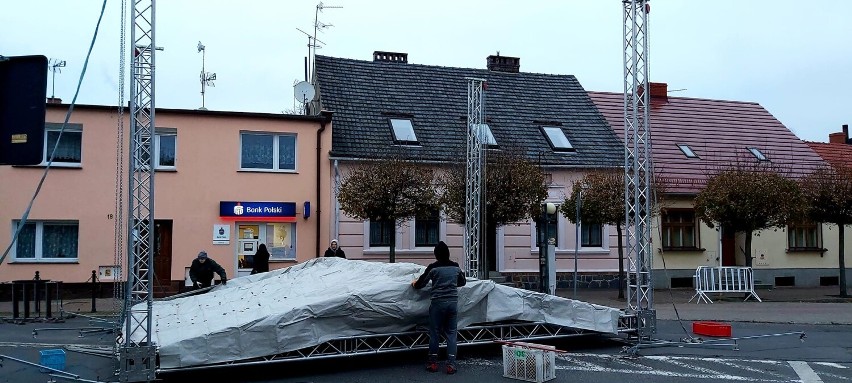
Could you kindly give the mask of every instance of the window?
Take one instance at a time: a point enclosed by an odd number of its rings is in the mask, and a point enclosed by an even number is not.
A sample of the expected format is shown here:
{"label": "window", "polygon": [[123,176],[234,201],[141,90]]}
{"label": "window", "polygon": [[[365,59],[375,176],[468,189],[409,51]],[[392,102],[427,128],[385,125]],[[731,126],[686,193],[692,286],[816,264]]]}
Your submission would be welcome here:
{"label": "window", "polygon": [[166,130],[160,131],[158,130],[155,135],[155,142],[154,155],[155,160],[154,165],[155,169],[174,169],[176,162],[176,131],[172,130]]}
{"label": "window", "polygon": [[[23,225],[16,243],[14,257],[16,261],[41,261],[45,262],[58,261],[77,261],[78,255],[78,223],[74,221],[28,221]],[[16,221],[14,227],[16,231],[20,222]]]}
{"label": "window", "polygon": [[369,222],[370,232],[370,247],[389,247],[391,243],[395,228],[394,222],[387,220],[373,220]]}
{"label": "window", "polygon": [[241,133],[241,163],[240,167],[243,169],[258,169],[278,171],[294,171],[296,167],[296,135],[292,134],[248,133]]}
{"label": "window", "polygon": [[757,148],[753,147],[749,147],[747,148],[758,160],[759,161],[768,161],[768,158]]}
{"label": "window", "polygon": [[473,126],[475,131],[473,133],[477,134],[481,134],[485,141],[483,142],[489,147],[496,147],[498,146],[490,128],[489,124],[478,124]]}
{"label": "window", "polygon": [[[44,164],[48,162],[55,146],[56,150],[53,159],[53,165],[59,165],[68,164],[77,165],[81,165],[82,137],[82,125],[78,124],[67,124],[60,137],[60,132],[62,129],[62,124],[50,123],[46,123],[45,128],[45,133]],[[58,140],[58,146],[56,146]]]}
{"label": "window", "polygon": [[415,247],[429,247],[437,245],[439,240],[440,228],[440,215],[438,210],[434,209],[425,217],[415,219]]}
{"label": "window", "polygon": [[696,249],[698,244],[696,236],[696,224],[695,215],[693,210],[681,210],[671,209],[664,212],[661,217],[662,225],[662,245],[664,249],[672,250],[683,249]]}
{"label": "window", "polygon": [[603,227],[601,224],[581,223],[581,247],[602,247],[603,231]]}
{"label": "window", "polygon": [[270,260],[292,260],[296,259],[296,223],[271,223],[266,225],[266,242],[267,248],[270,253]]}
{"label": "window", "polygon": [[559,127],[545,126],[541,128],[551,146],[554,151],[560,151],[564,152],[569,151],[574,151],[574,149],[570,142],[565,135],[563,130]]}
{"label": "window", "polygon": [[699,158],[698,156],[688,145],[684,144],[677,144],[678,147],[683,153],[687,158]]}
{"label": "window", "polygon": [[794,250],[821,249],[822,247],[818,224],[809,222],[795,224],[788,227],[788,250]]}
{"label": "window", "polygon": [[394,136],[395,143],[403,145],[417,145],[418,143],[412,124],[411,120],[407,119],[389,119]]}

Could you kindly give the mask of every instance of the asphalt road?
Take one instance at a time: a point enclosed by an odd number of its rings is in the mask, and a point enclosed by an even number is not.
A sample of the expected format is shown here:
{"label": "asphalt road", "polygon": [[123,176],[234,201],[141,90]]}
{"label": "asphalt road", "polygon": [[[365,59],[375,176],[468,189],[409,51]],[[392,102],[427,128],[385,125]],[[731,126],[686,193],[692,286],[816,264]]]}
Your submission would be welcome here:
{"label": "asphalt road", "polygon": [[[691,331],[691,322],[660,320],[657,324],[656,342],[645,342],[634,348],[620,338],[589,336],[561,339],[550,343],[568,352],[555,357],[555,382],[584,381],[679,382],[709,381],[718,382],[852,382],[852,325],[773,324],[732,322],[732,330],[735,341],[725,340],[723,345],[711,345],[711,338],[695,339]],[[235,368],[211,369],[157,376],[165,382],[297,382],[301,383],[342,382],[511,382],[516,380],[503,377],[503,363],[501,348],[496,345],[460,347],[457,375],[425,372],[423,361],[425,356],[422,350],[408,352],[261,365]],[[109,349],[115,334],[99,332],[80,335],[80,328],[99,325],[78,317],[59,323],[0,324],[0,355],[7,355],[0,363],[0,382],[45,382],[50,377],[35,367],[8,359],[12,357],[37,362],[41,350],[61,348],[65,345],[76,345],[79,350],[97,346]],[[88,380],[116,381],[113,359],[67,350],[66,370]],[[43,330],[46,328],[61,328],[65,330]]]}

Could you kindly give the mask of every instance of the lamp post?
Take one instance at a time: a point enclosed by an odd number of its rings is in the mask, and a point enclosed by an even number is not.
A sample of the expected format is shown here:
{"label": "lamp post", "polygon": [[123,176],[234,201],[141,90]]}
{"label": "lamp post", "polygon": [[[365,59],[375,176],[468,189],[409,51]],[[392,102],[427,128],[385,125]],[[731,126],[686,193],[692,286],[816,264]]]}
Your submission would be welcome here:
{"label": "lamp post", "polygon": [[555,294],[555,258],[554,249],[551,249],[551,240],[550,219],[552,215],[556,213],[556,205],[552,203],[547,203],[543,205],[538,241],[539,249],[540,264],[539,287],[539,292]]}

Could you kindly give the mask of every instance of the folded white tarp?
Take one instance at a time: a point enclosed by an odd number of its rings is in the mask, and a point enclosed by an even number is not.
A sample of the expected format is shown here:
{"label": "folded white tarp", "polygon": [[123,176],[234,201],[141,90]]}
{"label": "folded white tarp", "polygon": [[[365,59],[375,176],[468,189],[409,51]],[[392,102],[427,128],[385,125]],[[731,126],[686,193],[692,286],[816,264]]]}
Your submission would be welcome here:
{"label": "folded white tarp", "polygon": [[[160,368],[176,368],[221,363],[277,354],[316,345],[337,338],[409,331],[420,325],[428,325],[429,288],[414,290],[409,284],[424,271],[425,267],[410,263],[396,263],[392,264],[331,258],[320,258],[288,268],[229,280],[228,286],[219,286],[204,294],[153,303],[152,341],[159,347]],[[459,289],[459,328],[478,323],[514,320],[549,323],[579,329],[616,334],[620,310],[612,308],[504,286],[488,281],[469,279],[466,286]]]}

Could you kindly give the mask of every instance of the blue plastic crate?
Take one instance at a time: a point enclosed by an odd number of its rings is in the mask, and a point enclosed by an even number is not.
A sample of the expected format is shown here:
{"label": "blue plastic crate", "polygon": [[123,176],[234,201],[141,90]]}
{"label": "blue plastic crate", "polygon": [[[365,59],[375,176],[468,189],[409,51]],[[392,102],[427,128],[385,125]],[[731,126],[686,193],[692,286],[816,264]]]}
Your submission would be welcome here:
{"label": "blue plastic crate", "polygon": [[[64,349],[50,349],[46,350],[40,351],[40,364],[44,366],[52,368],[58,370],[64,371],[66,367],[66,357]],[[49,371],[44,369],[43,369],[43,371]]]}

